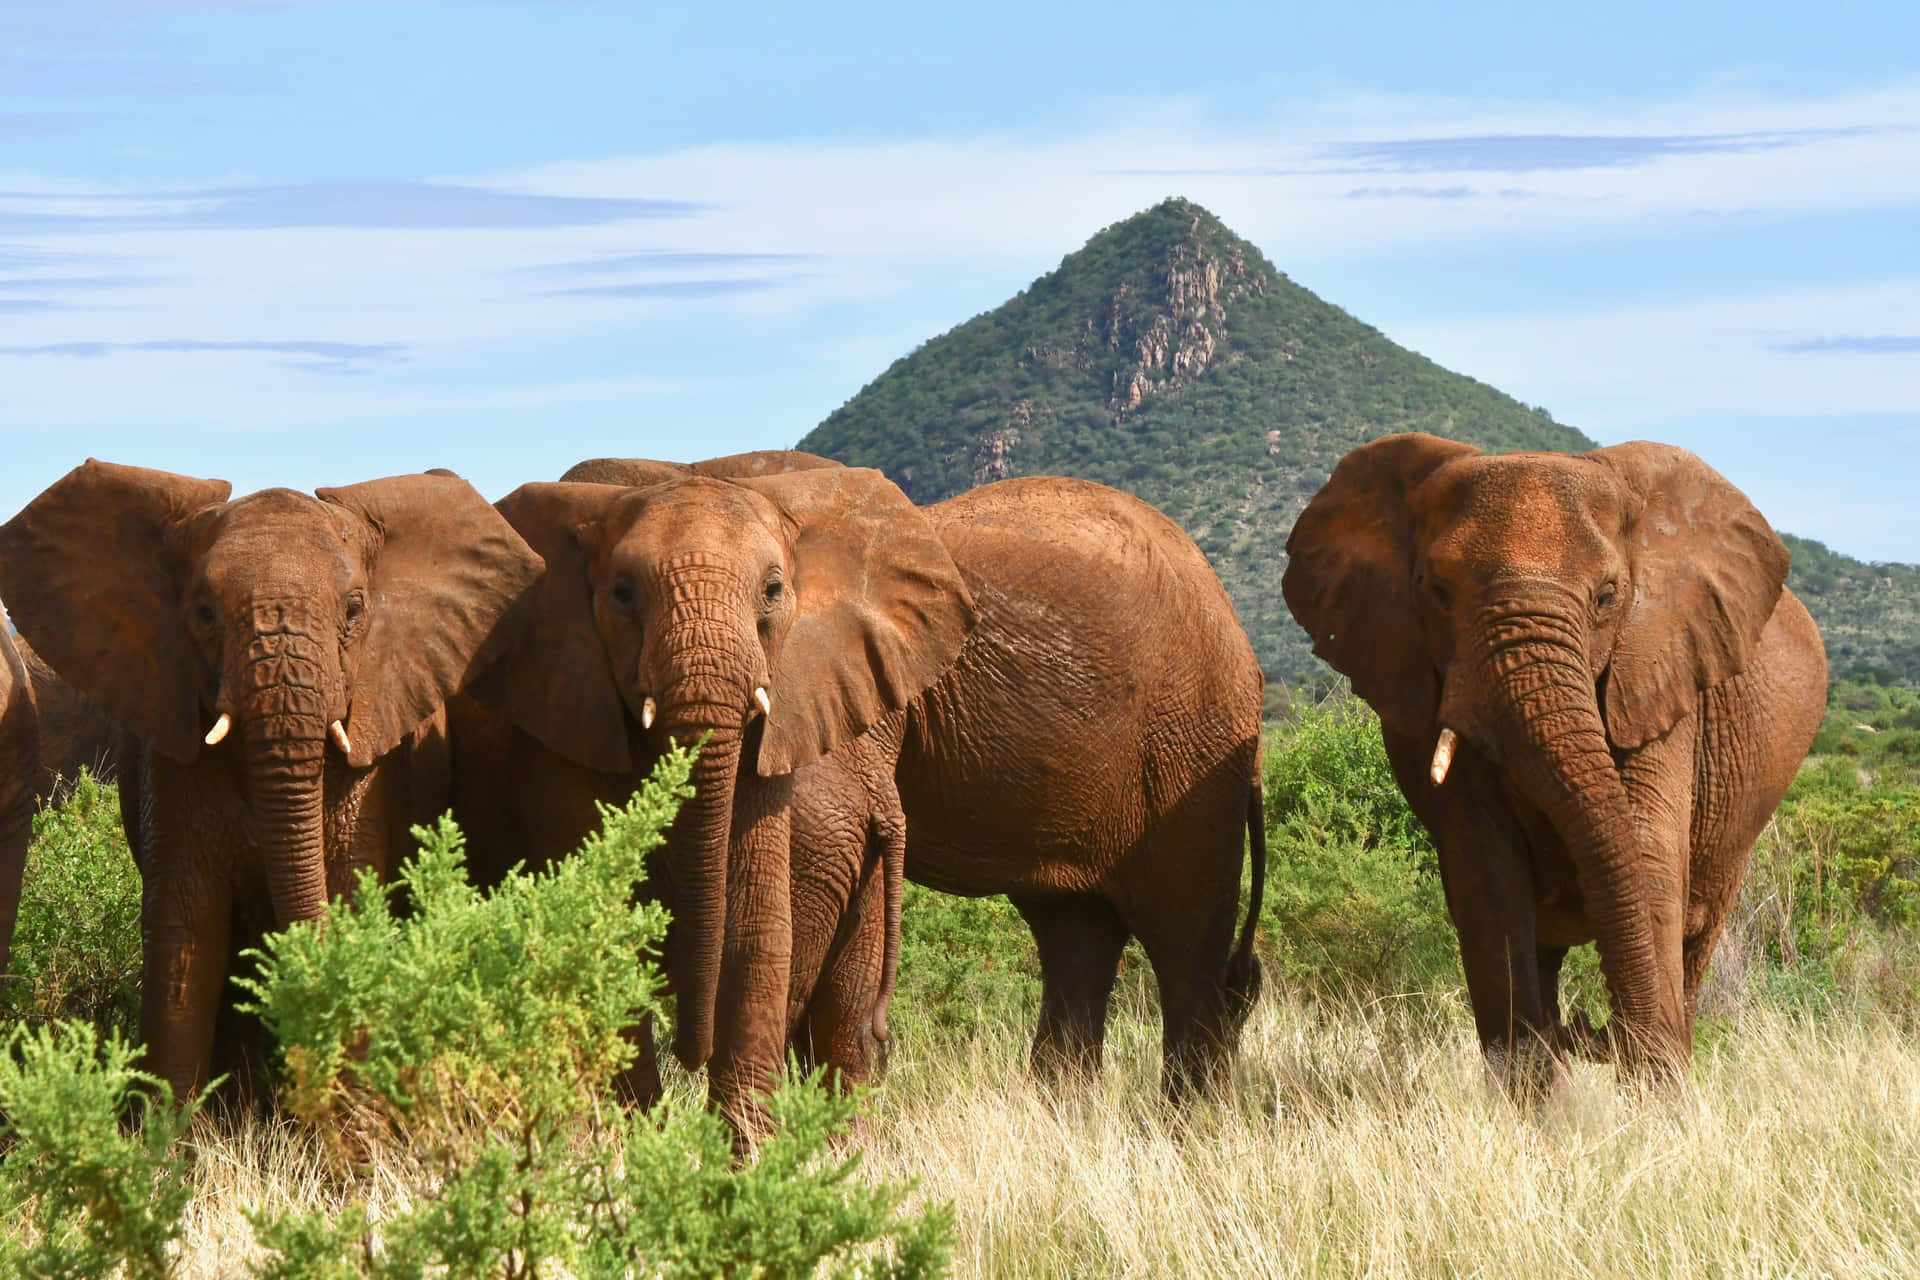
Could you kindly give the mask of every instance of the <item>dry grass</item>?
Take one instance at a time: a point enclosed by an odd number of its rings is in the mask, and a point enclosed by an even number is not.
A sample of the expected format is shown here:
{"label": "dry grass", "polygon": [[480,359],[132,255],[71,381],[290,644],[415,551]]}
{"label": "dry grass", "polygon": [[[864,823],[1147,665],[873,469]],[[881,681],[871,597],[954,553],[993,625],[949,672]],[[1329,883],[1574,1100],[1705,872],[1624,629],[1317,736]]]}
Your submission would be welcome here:
{"label": "dry grass", "polygon": [[[1702,1039],[1691,1086],[1682,1093],[1639,1097],[1614,1085],[1610,1070],[1581,1066],[1564,1094],[1533,1112],[1514,1107],[1487,1083],[1462,1009],[1447,1000],[1390,1001],[1332,1009],[1269,999],[1251,1022],[1233,1096],[1174,1119],[1156,1103],[1157,1028],[1151,1019],[1117,1015],[1102,1084],[1056,1096],[1026,1078],[1024,1029],[1004,1028],[960,1047],[903,1042],[861,1137],[870,1177],[918,1177],[922,1195],[955,1202],[960,1229],[956,1274],[971,1276],[1567,1275],[1920,1276],[1920,1048],[1885,1023],[1795,1021],[1774,1011],[1749,1011]],[[282,1126],[203,1128],[183,1276],[230,1276],[244,1269],[251,1245],[245,1210],[267,1205],[325,1206],[342,1196],[311,1144]],[[407,1194],[402,1175],[384,1171],[373,1179],[373,1197],[397,1205]]]}
{"label": "dry grass", "polygon": [[1133,1023],[1102,1087],[1059,1099],[1027,1081],[1021,1038],[1010,1032],[958,1055],[903,1055],[875,1115],[868,1159],[875,1175],[920,1177],[925,1194],[955,1201],[962,1230],[958,1274],[984,1276],[1637,1275],[1920,1276],[1920,1048],[1884,1026],[1817,1027],[1751,1012],[1698,1055],[1692,1086],[1679,1095],[1633,1097],[1616,1086],[1608,1069],[1580,1067],[1565,1094],[1532,1113],[1516,1108],[1490,1087],[1462,1013],[1392,1003],[1327,1012],[1270,1001],[1250,1025],[1235,1098],[1173,1122],[1159,1112],[1148,1077],[1155,1050]]}

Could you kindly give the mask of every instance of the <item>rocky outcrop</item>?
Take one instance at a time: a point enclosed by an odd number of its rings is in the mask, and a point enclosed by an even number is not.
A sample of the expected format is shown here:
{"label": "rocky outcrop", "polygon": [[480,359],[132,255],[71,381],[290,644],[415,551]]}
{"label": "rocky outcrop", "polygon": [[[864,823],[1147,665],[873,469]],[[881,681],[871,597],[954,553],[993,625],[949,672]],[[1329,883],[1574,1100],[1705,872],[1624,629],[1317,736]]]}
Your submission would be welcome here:
{"label": "rocky outcrop", "polygon": [[1014,448],[1021,442],[1021,428],[1031,426],[1033,414],[1031,400],[1023,399],[1013,403],[1010,407],[1006,425],[984,432],[973,455],[971,483],[975,487],[1012,476],[1011,459]]}
{"label": "rocky outcrop", "polygon": [[1176,391],[1196,380],[1214,364],[1224,348],[1224,328],[1229,306],[1241,298],[1261,296],[1268,287],[1267,273],[1257,268],[1250,270],[1244,254],[1236,249],[1215,249],[1200,234],[1202,217],[1196,210],[1190,227],[1191,239],[1171,245],[1153,271],[1155,289],[1135,293],[1124,279],[1108,302],[1098,325],[1088,322],[1109,352],[1125,353],[1112,373],[1110,407],[1117,423],[1152,396]]}

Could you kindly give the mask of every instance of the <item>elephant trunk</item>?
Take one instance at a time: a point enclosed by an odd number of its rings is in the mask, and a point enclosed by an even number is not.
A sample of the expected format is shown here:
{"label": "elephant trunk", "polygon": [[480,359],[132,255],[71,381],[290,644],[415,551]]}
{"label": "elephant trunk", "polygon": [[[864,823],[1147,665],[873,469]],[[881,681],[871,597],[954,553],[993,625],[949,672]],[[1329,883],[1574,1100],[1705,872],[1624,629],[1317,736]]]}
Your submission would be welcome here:
{"label": "elephant trunk", "polygon": [[695,795],[684,803],[668,834],[666,854],[674,916],[669,965],[675,986],[677,1010],[674,1052],[689,1071],[703,1065],[713,1053],[715,1016],[726,929],[729,862],[735,782],[741,761],[742,713],[739,699],[726,696],[731,690],[682,687],[668,692],[661,727],[672,740],[688,748],[706,739],[690,776]]}
{"label": "elephant trunk", "polygon": [[322,645],[284,633],[258,634],[249,648],[243,675],[241,714],[250,843],[262,860],[278,926],[321,918],[328,900],[323,793],[328,724],[332,719],[323,690],[331,673]]}
{"label": "elephant trunk", "polygon": [[1603,970],[1614,1006],[1629,1036],[1640,1042],[1623,1045],[1631,1060],[1658,1049],[1672,1028],[1663,1025],[1661,993],[1663,989],[1637,816],[1607,742],[1591,670],[1577,640],[1565,638],[1486,647],[1484,661],[1499,710],[1494,719],[1494,738],[1526,796],[1546,813],[1572,857],[1586,914],[1594,929]]}

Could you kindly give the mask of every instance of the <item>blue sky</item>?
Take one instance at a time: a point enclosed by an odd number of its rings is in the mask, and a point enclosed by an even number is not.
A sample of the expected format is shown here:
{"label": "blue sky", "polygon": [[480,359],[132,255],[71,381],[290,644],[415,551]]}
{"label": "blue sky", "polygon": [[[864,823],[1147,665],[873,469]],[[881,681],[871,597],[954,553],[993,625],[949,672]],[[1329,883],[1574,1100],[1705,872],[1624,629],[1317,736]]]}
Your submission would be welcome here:
{"label": "blue sky", "polygon": [[1204,203],[1298,281],[1439,362],[1494,384],[1607,442],[1645,436],[1691,446],[1745,488],[1777,525],[1869,559],[1920,560],[1920,6],[1905,4],[1311,5],[654,5],[532,0],[461,3],[219,0],[0,0],[0,516],[89,455],[263,486],[336,484],[433,464],[456,467],[491,496],[599,453],[687,458],[791,443],[912,346],[1003,300],[1102,227],[1175,193]]}

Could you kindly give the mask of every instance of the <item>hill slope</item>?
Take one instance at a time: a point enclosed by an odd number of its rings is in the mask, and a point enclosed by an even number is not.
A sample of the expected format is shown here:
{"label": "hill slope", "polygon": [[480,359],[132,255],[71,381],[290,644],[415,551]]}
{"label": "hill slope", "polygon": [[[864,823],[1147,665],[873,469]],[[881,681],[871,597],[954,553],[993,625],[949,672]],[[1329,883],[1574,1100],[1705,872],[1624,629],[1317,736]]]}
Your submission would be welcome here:
{"label": "hill slope", "polygon": [[[1321,670],[1280,595],[1285,539],[1300,510],[1348,450],[1387,433],[1420,429],[1490,449],[1591,450],[1594,441],[1484,384],[1442,368],[1296,285],[1201,207],[1175,198],[1104,230],[1009,302],[932,340],[894,364],[800,442],[799,448],[882,469],[919,502],[939,501],[980,483],[1015,475],[1066,473],[1130,490],[1165,510],[1189,531],[1219,570],[1270,678],[1286,681]],[[1883,635],[1889,597],[1863,589],[1865,567],[1818,549],[1829,563],[1832,603],[1847,602],[1860,655],[1920,677],[1920,640],[1900,650]],[[1910,608],[1920,601],[1919,573],[1904,596]],[[1822,595],[1808,597],[1823,625]]]}

